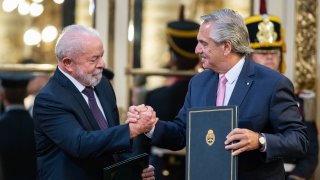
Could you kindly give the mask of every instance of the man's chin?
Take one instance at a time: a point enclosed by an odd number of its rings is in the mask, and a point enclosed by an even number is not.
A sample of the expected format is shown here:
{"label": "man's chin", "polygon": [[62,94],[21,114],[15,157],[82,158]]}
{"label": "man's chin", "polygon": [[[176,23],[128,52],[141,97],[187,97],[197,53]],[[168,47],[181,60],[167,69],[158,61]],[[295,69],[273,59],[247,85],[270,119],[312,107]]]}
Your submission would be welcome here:
{"label": "man's chin", "polygon": [[204,62],[203,61],[202,66],[204,69],[209,69],[210,67],[208,63]]}
{"label": "man's chin", "polygon": [[93,83],[92,81],[93,86],[95,86],[99,84],[101,80],[101,76],[100,78],[94,78]]}

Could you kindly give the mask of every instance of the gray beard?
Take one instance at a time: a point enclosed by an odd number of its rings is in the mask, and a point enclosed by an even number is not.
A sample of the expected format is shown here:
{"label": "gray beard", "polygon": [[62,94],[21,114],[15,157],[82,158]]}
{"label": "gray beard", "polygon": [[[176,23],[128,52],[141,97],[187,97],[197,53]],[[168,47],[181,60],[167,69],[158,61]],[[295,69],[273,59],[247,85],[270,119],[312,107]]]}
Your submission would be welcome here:
{"label": "gray beard", "polygon": [[[81,69],[77,67],[77,74],[78,78],[81,83],[84,83],[85,86],[91,86],[93,87],[97,85],[101,81],[102,75],[102,71],[100,72],[98,78],[96,75],[95,77],[91,74],[86,74],[82,71],[81,70]],[[95,74],[97,73],[92,73]]]}

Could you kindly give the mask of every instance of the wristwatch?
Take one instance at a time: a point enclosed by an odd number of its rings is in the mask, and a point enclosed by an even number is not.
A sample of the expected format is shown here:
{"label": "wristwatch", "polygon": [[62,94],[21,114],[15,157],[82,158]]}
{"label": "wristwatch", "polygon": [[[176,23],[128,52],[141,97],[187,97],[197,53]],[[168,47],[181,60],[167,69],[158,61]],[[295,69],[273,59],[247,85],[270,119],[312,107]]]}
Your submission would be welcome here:
{"label": "wristwatch", "polygon": [[259,144],[259,148],[261,152],[264,152],[265,151],[266,141],[265,135],[263,133],[259,133],[258,140]]}

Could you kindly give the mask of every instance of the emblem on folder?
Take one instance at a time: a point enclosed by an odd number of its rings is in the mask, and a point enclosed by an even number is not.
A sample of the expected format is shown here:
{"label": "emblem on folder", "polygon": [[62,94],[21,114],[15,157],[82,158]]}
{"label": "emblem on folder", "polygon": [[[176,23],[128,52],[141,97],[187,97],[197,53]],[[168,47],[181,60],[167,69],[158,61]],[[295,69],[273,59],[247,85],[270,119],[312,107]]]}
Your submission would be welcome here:
{"label": "emblem on folder", "polygon": [[209,129],[206,136],[206,143],[210,146],[212,146],[213,145],[215,140],[215,136],[213,130],[211,129]]}

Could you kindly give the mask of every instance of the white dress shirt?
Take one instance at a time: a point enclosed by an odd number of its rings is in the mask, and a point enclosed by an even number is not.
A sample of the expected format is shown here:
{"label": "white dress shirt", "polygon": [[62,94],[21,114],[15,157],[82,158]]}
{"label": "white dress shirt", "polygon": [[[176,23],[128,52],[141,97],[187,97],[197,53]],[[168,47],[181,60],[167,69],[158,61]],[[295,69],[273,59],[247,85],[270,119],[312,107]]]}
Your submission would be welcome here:
{"label": "white dress shirt", "polygon": [[[66,73],[58,66],[58,69],[73,83],[82,95],[86,101],[89,106],[88,97],[84,94],[82,92],[85,88],[85,86],[84,86],[74,78],[70,75]],[[94,90],[94,95],[96,99],[97,103],[97,104],[105,119],[106,119],[106,117],[102,108],[100,101],[95,92]]]}
{"label": "white dress shirt", "polygon": [[[224,103],[225,107],[227,105],[229,101],[233,91],[239,75],[241,71],[244,64],[245,58],[246,57],[242,57],[238,62],[238,63],[233,66],[226,74],[225,72],[225,76],[227,80],[226,86],[226,90],[224,99]],[[219,78],[221,78],[222,74],[219,74]]]}

